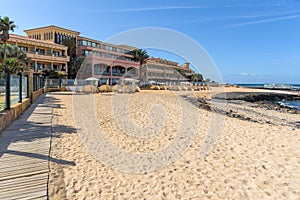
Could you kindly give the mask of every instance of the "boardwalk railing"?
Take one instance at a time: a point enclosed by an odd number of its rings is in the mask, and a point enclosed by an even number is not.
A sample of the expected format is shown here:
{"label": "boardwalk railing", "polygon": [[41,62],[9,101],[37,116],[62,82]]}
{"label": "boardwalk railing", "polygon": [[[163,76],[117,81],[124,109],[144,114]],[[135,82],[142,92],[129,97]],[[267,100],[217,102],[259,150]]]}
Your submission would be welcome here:
{"label": "boardwalk railing", "polygon": [[0,75],[0,111],[3,110],[9,110],[11,106],[17,103],[21,103],[24,98],[29,98],[30,94],[30,91],[34,92],[44,87],[44,78],[39,75],[40,74],[22,73],[14,74],[7,76],[7,74],[3,73],[1,74]]}

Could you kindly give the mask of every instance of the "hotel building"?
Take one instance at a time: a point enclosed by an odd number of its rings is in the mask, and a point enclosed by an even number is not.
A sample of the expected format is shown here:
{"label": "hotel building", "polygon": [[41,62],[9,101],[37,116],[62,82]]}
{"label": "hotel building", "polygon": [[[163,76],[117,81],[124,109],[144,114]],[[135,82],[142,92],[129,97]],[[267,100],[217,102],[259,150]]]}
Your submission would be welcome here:
{"label": "hotel building", "polygon": [[187,77],[191,76],[194,72],[194,71],[190,69],[189,63],[185,63],[184,65],[179,65],[179,63],[172,61],[160,58],[155,58],[151,57],[151,58],[146,59],[146,63],[142,66],[141,74],[142,72],[142,80],[145,81],[167,82],[188,81],[190,80]]}
{"label": "hotel building", "polygon": [[76,56],[82,56],[86,57],[85,63],[89,63],[90,69],[81,78],[85,78],[94,77],[99,79],[100,84],[108,83],[112,85],[117,83],[120,78],[125,77],[138,79],[140,73],[143,81],[148,81],[152,80],[160,82],[185,81],[187,77],[194,72],[189,67],[189,63],[185,63],[184,65],[180,65],[176,62],[171,61],[159,58],[147,58],[139,73],[139,62],[135,60],[133,56],[127,53],[136,48],[126,45],[116,45],[80,36],[80,32],[75,31],[52,25],[43,27],[25,30],[26,36],[22,36],[11,34],[8,43],[19,46],[26,53],[32,62],[28,64],[30,68],[36,72],[53,69],[63,74],[67,77],[68,71],[68,63],[71,61],[69,55],[67,55],[68,47],[62,45],[62,40],[69,39],[74,41]]}
{"label": "hotel building", "polygon": [[[67,54],[67,48],[61,44],[64,39],[70,39],[74,41],[76,50],[76,56],[82,56],[86,57],[86,60],[92,67],[91,73],[87,75],[100,79],[100,84],[108,82],[111,84],[115,84],[122,77],[138,78],[139,72],[139,63],[133,59],[133,56],[129,55],[128,52],[136,48],[125,45],[115,45],[80,36],[79,37],[80,32],[75,31],[51,25],[49,26],[25,30],[27,37],[19,36],[26,40],[34,41],[38,43],[52,45],[54,50],[50,51],[51,48],[37,48],[32,50],[38,55],[53,55],[52,64],[45,63],[40,60],[36,60],[35,70],[38,71],[51,68],[60,71],[64,71],[67,75],[67,62],[71,61]],[[65,58],[64,63],[59,63],[59,65],[55,62],[58,58]],[[61,51],[57,51],[58,47],[62,49]],[[29,59],[33,57],[28,54]]]}
{"label": "hotel building", "polygon": [[68,71],[67,64],[70,59],[66,54],[68,48],[65,46],[56,44],[52,42],[48,41],[44,41],[14,34],[10,34],[10,37],[7,44],[15,45],[25,52],[26,52],[27,56],[31,61],[27,64],[29,68],[36,72],[41,72],[46,69],[48,70],[52,69],[57,71],[67,76]]}
{"label": "hotel building", "polygon": [[92,67],[90,76],[94,77],[99,79],[100,84],[104,84],[108,82],[112,85],[116,84],[120,78],[124,77],[137,79],[139,75],[139,62],[135,61],[132,55],[127,54],[132,50],[136,48],[124,45],[116,45],[103,42],[84,37],[78,36],[77,51],[77,56],[85,56],[87,61]]}

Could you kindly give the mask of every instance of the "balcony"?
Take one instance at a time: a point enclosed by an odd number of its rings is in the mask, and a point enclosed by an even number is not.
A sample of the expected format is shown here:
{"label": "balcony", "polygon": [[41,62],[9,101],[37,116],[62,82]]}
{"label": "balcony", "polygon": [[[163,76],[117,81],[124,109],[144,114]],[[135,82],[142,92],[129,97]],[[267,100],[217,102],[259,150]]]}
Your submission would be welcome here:
{"label": "balcony", "polygon": [[48,54],[50,53],[44,54],[32,51],[29,51],[27,54],[28,58],[34,59],[45,60],[55,62],[55,61],[58,62],[69,62],[70,58],[69,56],[54,56],[54,54]]}

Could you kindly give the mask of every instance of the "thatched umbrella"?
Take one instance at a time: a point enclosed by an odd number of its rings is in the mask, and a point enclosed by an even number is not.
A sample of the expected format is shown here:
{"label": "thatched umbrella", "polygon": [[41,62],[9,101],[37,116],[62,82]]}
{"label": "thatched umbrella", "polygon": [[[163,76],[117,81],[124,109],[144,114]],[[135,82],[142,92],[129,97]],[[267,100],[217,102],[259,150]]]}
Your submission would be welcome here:
{"label": "thatched umbrella", "polygon": [[83,87],[82,91],[85,93],[98,93],[99,91],[97,87],[93,85],[87,85]]}
{"label": "thatched umbrella", "polygon": [[160,90],[160,87],[157,85],[152,85],[150,88],[150,90]]}
{"label": "thatched umbrella", "polygon": [[112,92],[112,87],[108,85],[102,85],[98,88],[100,92]]}
{"label": "thatched umbrella", "polygon": [[119,85],[115,85],[113,86],[112,87],[112,91],[115,92],[122,92],[122,87]]}

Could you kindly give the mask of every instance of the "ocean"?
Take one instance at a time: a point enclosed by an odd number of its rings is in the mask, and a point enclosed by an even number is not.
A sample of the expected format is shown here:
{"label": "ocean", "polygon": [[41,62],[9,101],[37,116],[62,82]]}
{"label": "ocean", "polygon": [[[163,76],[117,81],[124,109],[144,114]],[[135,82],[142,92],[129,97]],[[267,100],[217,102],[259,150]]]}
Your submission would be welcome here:
{"label": "ocean", "polygon": [[[275,89],[282,89],[287,90],[300,91],[300,84],[236,84],[236,85],[241,87],[258,88]],[[290,108],[300,110],[300,101],[298,100],[292,101],[284,100],[283,100],[276,103],[280,104],[279,105]]]}
{"label": "ocean", "polygon": [[241,87],[259,88],[265,88],[282,89],[286,89],[290,88],[290,90],[300,90],[300,84],[234,84]]}

